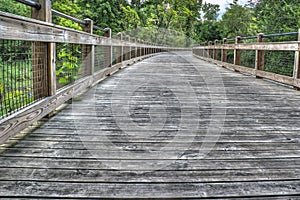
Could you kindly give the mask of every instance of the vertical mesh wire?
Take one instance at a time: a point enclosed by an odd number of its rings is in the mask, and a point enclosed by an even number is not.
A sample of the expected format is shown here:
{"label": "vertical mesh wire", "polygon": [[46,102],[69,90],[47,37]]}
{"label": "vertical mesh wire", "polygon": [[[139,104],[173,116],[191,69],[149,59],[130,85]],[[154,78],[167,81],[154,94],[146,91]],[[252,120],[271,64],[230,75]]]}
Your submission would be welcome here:
{"label": "vertical mesh wire", "polygon": [[250,68],[255,68],[255,63],[256,51],[254,50],[242,50],[241,53],[241,64],[239,65],[244,66]]}
{"label": "vertical mesh wire", "polygon": [[265,71],[288,76],[292,77],[293,75],[294,63],[295,53],[291,51],[265,51],[264,60],[264,67]]}
{"label": "vertical mesh wire", "polygon": [[111,64],[112,59],[111,55],[112,51],[112,47],[110,46],[105,46],[103,47],[104,49],[104,65],[105,69],[107,67],[111,67],[112,63]]}
{"label": "vertical mesh wire", "polygon": [[112,65],[115,65],[117,62],[117,49],[118,47],[117,46],[113,46],[112,49]]}
{"label": "vertical mesh wire", "polygon": [[47,64],[47,56],[48,52],[47,49],[47,45],[46,43],[38,42],[33,42],[32,45],[32,65],[33,79],[33,83],[34,99],[37,100],[47,96],[48,92],[48,88],[47,71],[48,71]]}
{"label": "vertical mesh wire", "polygon": [[227,50],[227,63],[229,63],[233,64],[234,62],[234,50]]}
{"label": "vertical mesh wire", "polygon": [[130,51],[131,47],[130,46],[126,46],[125,48],[124,46],[123,53],[123,60],[126,61],[124,60],[129,60],[131,56],[130,54],[131,50]]}
{"label": "vertical mesh wire", "polygon": [[[295,55],[294,51],[265,51],[264,60],[264,69],[265,71],[275,73],[292,77],[294,75],[293,74]],[[274,42],[293,41],[297,41],[299,36],[295,35],[291,35],[289,36],[283,36],[267,38],[264,38],[264,42]]]}
{"label": "vertical mesh wire", "polygon": [[125,61],[126,61],[126,59],[127,47],[125,45],[123,48],[123,53],[122,58],[123,56],[122,60]]}
{"label": "vertical mesh wire", "polygon": [[47,65],[45,57],[47,54],[47,47],[46,43],[21,41],[7,40],[0,40],[0,108],[0,119],[19,110],[35,101],[47,96],[47,69]]}
{"label": "vertical mesh wire", "polygon": [[221,61],[222,49],[219,49],[217,55],[217,60]]}
{"label": "vertical mesh wire", "polygon": [[73,83],[80,78],[84,76],[82,68],[82,45],[76,44],[72,44],[58,43],[56,46],[56,78],[57,88],[60,89],[68,85]]}
{"label": "vertical mesh wire", "polygon": [[131,58],[135,58],[135,54],[136,50],[135,52],[135,47],[132,47],[131,50]]}
{"label": "vertical mesh wire", "polygon": [[95,72],[99,71],[105,68],[104,55],[104,47],[102,46],[95,46],[95,54],[94,69]]}

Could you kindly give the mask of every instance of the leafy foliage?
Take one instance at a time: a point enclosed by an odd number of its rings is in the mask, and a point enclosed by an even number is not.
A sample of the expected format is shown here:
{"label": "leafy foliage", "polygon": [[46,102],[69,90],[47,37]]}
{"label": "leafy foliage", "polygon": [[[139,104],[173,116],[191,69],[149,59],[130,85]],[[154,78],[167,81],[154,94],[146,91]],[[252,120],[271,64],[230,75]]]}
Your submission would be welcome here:
{"label": "leafy foliage", "polygon": [[6,12],[10,13],[27,17],[30,17],[31,13],[31,11],[30,7],[27,6],[20,3],[15,2],[17,1],[7,0],[1,0],[0,3],[0,11],[5,12]]}
{"label": "leafy foliage", "polygon": [[61,44],[57,46],[58,51],[57,58],[56,68],[57,84],[59,88],[64,86],[77,80],[79,75],[81,63],[81,59],[79,58],[81,54],[81,49],[79,45],[71,44]]}
{"label": "leafy foliage", "polygon": [[96,25],[103,28],[107,28],[107,27],[111,28],[113,32],[117,33],[122,31],[126,29],[126,19],[125,14],[122,10],[121,5],[127,6],[128,4],[126,0],[109,0],[111,1],[103,0],[78,0],[77,3],[80,6],[83,19],[84,18],[89,18],[93,20],[95,25]]}
{"label": "leafy foliage", "polygon": [[[82,18],[81,11],[81,9],[78,4],[75,3],[71,0],[53,0],[52,3],[52,8],[60,12],[65,13],[71,16],[79,18]],[[72,21],[58,16],[54,16],[53,19],[53,23],[66,27],[72,28],[78,30],[82,30],[82,27],[78,24]]]}
{"label": "leafy foliage", "polygon": [[227,7],[227,11],[223,16],[220,24],[220,28],[222,32],[222,37],[225,38],[225,37],[232,38],[236,36],[245,36],[254,34],[255,30],[251,30],[252,14],[250,9],[246,7],[236,4],[232,3],[228,9]]}
{"label": "leafy foliage", "polygon": [[268,33],[279,33],[284,32],[297,31],[300,26],[300,5],[298,0],[283,0],[279,1],[275,0],[261,0],[254,6],[254,15],[257,19],[255,22],[258,26],[261,32]]}

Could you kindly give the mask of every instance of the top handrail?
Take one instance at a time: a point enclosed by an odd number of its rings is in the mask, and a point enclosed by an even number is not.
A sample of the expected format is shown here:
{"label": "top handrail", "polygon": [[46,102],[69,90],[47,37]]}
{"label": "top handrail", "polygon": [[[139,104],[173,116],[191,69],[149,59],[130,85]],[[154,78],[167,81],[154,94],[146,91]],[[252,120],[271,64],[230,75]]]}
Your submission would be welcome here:
{"label": "top handrail", "polygon": [[[257,39],[258,37],[265,38],[277,37],[284,36],[288,36],[297,35],[300,33],[298,32],[287,32],[283,33],[267,34],[260,33],[259,35],[252,36],[248,36],[242,37],[238,36],[235,38],[228,38],[230,39],[225,38],[222,40],[227,42],[230,41],[234,41],[238,38],[240,40]],[[215,45],[215,43],[211,41],[207,41],[209,42],[204,42],[200,43],[200,46],[211,45]]]}
{"label": "top handrail", "polygon": [[41,8],[41,4],[32,0],[14,0],[16,1],[23,4],[36,8],[38,10],[42,9]]}
{"label": "top handrail", "polygon": [[57,15],[66,19],[68,19],[79,24],[85,25],[85,26],[89,24],[85,21],[83,20],[81,20],[76,18],[63,13],[53,9],[51,9],[51,12],[56,15]]}
{"label": "top handrail", "polygon": [[[66,19],[68,19],[79,24],[86,26],[89,25],[87,24],[89,23],[84,20],[79,19],[63,13],[53,9],[51,9],[51,12],[56,15]],[[41,8],[41,4],[32,0],[14,0],[16,1],[23,4],[36,8],[38,10],[42,9]],[[104,29],[95,25],[94,24],[93,29],[98,30],[104,31]]]}
{"label": "top handrail", "polygon": [[[265,38],[277,37],[284,36],[298,35],[298,32],[286,32],[284,33],[267,34],[262,34],[262,37]],[[256,36],[252,36],[240,37],[241,40],[254,39],[258,38],[257,34]],[[234,38],[229,38],[231,39],[227,39],[227,41],[233,41],[236,39]]]}
{"label": "top handrail", "polygon": [[[66,19],[68,19],[79,24],[86,26],[89,25],[87,24],[89,23],[84,20],[79,19],[63,13],[53,9],[51,9],[51,12],[56,15],[62,17]],[[95,25],[93,25],[93,29],[98,30],[104,31],[106,30],[102,28]]]}
{"label": "top handrail", "polygon": [[285,36],[294,35],[298,35],[298,32],[287,32],[285,33],[281,33],[273,34],[269,34],[263,35],[264,38],[273,37]]}

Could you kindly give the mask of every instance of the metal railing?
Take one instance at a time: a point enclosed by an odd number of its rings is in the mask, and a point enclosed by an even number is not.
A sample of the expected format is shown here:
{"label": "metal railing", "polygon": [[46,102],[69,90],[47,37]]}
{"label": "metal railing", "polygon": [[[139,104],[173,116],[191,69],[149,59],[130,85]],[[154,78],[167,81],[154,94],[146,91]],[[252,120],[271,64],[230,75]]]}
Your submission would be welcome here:
{"label": "metal railing", "polygon": [[[237,71],[248,73],[260,78],[267,78],[282,83],[294,86],[295,87],[300,88],[300,43],[300,28],[298,32],[293,32],[273,34],[263,34],[261,33],[255,36],[243,37],[238,36],[233,39],[224,39],[221,41],[216,40],[212,42],[203,43],[199,46],[194,47],[193,50],[194,55],[200,58]],[[286,36],[293,39],[291,41],[283,41]],[[276,41],[276,37],[280,37],[280,40]],[[228,42],[230,40],[235,42],[232,44]],[[268,39],[272,37],[272,41]]]}
{"label": "metal railing", "polygon": [[83,20],[81,20],[76,18],[63,13],[53,9],[51,9],[51,12],[56,15],[62,17],[66,19],[68,19],[81,25],[85,25],[85,26],[89,24],[85,21]]}
{"label": "metal railing", "polygon": [[[33,7],[31,15],[37,17],[34,19],[20,17],[6,13],[0,12],[1,27],[0,32],[0,47],[2,50],[0,54],[0,104],[1,108],[0,117],[0,143],[2,143],[27,126],[40,119],[51,112],[57,107],[77,94],[82,92],[97,83],[105,77],[117,71],[122,67],[133,63],[145,58],[162,52],[174,50],[180,50],[185,48],[173,48],[155,45],[147,42],[142,42],[119,33],[116,40],[111,38],[111,30],[108,28],[104,29],[93,25],[91,20],[81,20],[51,9],[49,0],[41,0],[39,4],[32,1],[25,0],[20,2]],[[83,31],[74,30],[51,24],[51,17],[43,17],[46,16],[51,16],[51,13],[64,17],[82,25]],[[104,31],[104,36],[93,35],[93,29]]]}
{"label": "metal railing", "polygon": [[38,10],[42,9],[41,8],[41,4],[32,0],[14,0],[16,1],[23,4],[36,8]]}

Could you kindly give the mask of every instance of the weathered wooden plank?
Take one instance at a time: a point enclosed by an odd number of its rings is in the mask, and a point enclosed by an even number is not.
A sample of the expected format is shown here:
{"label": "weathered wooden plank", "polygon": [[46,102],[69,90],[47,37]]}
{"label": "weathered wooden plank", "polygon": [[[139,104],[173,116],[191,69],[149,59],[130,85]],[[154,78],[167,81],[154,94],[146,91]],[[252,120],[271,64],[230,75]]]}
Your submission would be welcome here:
{"label": "weathered wooden plank", "polygon": [[60,198],[67,197],[96,198],[102,197],[103,198],[115,197],[130,198],[143,198],[147,197],[156,198],[190,198],[194,197],[203,198],[216,197],[220,198],[225,197],[253,197],[274,196],[295,195],[299,194],[300,181],[271,181],[249,182],[219,183],[176,183],[146,184],[138,183],[128,184],[116,183],[112,184],[102,183],[94,184],[59,182],[47,182],[25,181],[1,181],[0,195],[4,197],[11,191],[15,192],[9,196],[21,197],[25,195],[29,197],[51,197]]}
{"label": "weathered wooden plank", "polygon": [[[0,144],[5,142],[5,141],[13,136],[31,124],[39,120],[48,114],[56,108],[71,98],[76,94],[76,95],[81,93],[94,84],[98,83],[100,81],[108,75],[113,73],[119,70],[121,64],[118,64],[110,68],[107,68],[100,72],[100,73],[93,76],[89,76],[78,81],[74,84],[63,89],[56,94],[46,98],[12,115],[4,119],[0,120]],[[150,57],[148,56],[144,56],[143,58]]]}
{"label": "weathered wooden plank", "polygon": [[[13,146],[2,145],[3,152],[0,157],[0,196],[11,195],[10,191],[14,191],[14,195],[19,197],[86,198],[126,197],[131,198],[184,198],[193,198],[205,197],[209,198],[250,197],[256,198],[294,196],[300,193],[299,175],[300,153],[299,143],[300,117],[299,103],[300,95],[296,91],[248,76],[231,72],[199,60],[186,53],[178,54],[166,54],[146,60],[137,65],[127,68],[102,82],[96,91],[89,92],[52,118],[42,122],[40,128],[27,136],[23,135],[10,140]],[[165,102],[158,98],[154,101],[143,97],[161,97],[155,91],[143,86],[135,96],[129,92],[141,86],[135,80],[142,80],[142,85],[151,86],[151,80],[158,80],[157,77],[161,77],[175,88],[181,104],[176,103],[176,98],[170,98],[167,111],[172,111],[169,117],[173,119],[163,131],[160,126],[155,125],[146,131],[138,127],[125,128],[128,135],[122,133],[123,129],[118,124],[127,124],[134,119],[146,123],[149,115],[158,115],[156,119],[161,122],[164,118],[157,103],[164,104]],[[141,107],[135,111],[136,116],[111,110],[111,101],[120,102],[124,101],[129,97],[136,97]],[[214,118],[224,115],[221,109],[226,109],[224,124],[216,121],[211,122],[215,127],[223,126],[223,131],[219,136],[217,131],[212,131],[209,138],[205,139],[208,125],[211,121],[213,100],[219,103],[215,105]],[[183,126],[181,134],[171,141],[178,119],[188,119],[190,127]],[[180,87],[180,79],[176,82],[174,77],[185,79],[194,92],[196,97],[188,96],[184,87]],[[209,81],[202,77],[209,77],[209,79],[221,78],[222,82]],[[203,142],[214,143],[213,150],[208,146],[202,146]],[[150,113],[147,108],[150,104],[155,109]],[[209,91],[208,87],[216,89],[215,95]],[[166,142],[172,144],[160,151]],[[172,154],[174,149],[182,152],[176,155]],[[227,95],[225,100],[223,95],[222,86]],[[144,154],[139,150],[150,150]],[[94,115],[93,110],[97,110],[98,115]],[[86,151],[86,143],[89,147],[90,151]],[[155,135],[148,135],[161,130]],[[21,137],[25,140],[17,142]],[[156,166],[164,166],[158,170]],[[182,108],[186,112],[179,112]]]}
{"label": "weathered wooden plank", "polygon": [[[15,180],[22,181],[36,181],[69,182],[76,183],[80,182],[93,183],[127,183],[127,184],[139,182],[140,183],[149,183],[153,184],[158,183],[174,183],[187,182],[192,183],[203,182],[201,183],[210,182],[229,182],[252,181],[264,181],[266,180],[271,181],[282,180],[283,175],[285,180],[298,180],[294,177],[299,177],[300,169],[291,170],[291,168],[283,169],[275,168],[277,169],[264,169],[263,166],[259,169],[219,169],[215,170],[211,169],[199,170],[165,170],[163,169],[155,171],[120,171],[117,174],[114,169],[97,170],[93,169],[69,169],[29,168],[1,168],[0,171],[1,174],[0,181],[11,181]],[[176,173],[176,177],[172,176]]]}
{"label": "weathered wooden plank", "polygon": [[[299,167],[300,158],[273,158],[267,159],[263,158],[247,159],[208,159],[204,158],[200,160],[194,159],[177,159],[173,160],[169,159],[170,164],[159,170],[166,171],[178,170],[182,171],[195,170],[193,171],[202,170],[214,170],[223,169],[223,170],[230,169],[232,170],[247,169],[294,169]],[[112,159],[104,160],[100,160],[93,158],[88,158],[84,157],[78,158],[43,158],[21,157],[1,157],[0,162],[0,167],[18,168],[51,169],[65,169],[78,170],[82,169],[101,170],[108,170],[107,166],[112,166],[112,164],[116,161]],[[153,163],[159,164],[166,161],[160,159],[150,160],[149,158],[149,164],[135,169],[136,172],[143,171],[149,171],[153,170]],[[138,160],[128,160],[128,164],[137,166],[141,162]],[[124,171],[129,169],[125,166],[118,169]]]}
{"label": "weathered wooden plank", "polygon": [[[272,80],[287,84],[292,85],[294,84],[294,80],[293,77],[290,77],[273,73],[269,72],[261,71],[262,70],[257,70],[250,68],[232,64],[219,61],[208,58],[205,58],[201,57],[201,59],[217,64],[236,71],[250,74],[255,75],[262,78],[266,78]],[[198,57],[197,55],[196,57]]]}
{"label": "weathered wooden plank", "polygon": [[260,70],[256,70],[255,74],[259,77],[261,77],[269,79],[283,83],[291,85],[293,85],[294,82],[293,77],[290,77],[286,76],[273,73],[269,72],[262,71]]}
{"label": "weathered wooden plank", "polygon": [[[86,150],[87,148],[93,150],[101,150],[106,151],[110,149],[110,146],[105,143],[97,142],[89,142],[90,146],[86,147],[84,142],[71,142],[65,141],[61,142],[55,141],[30,141],[20,144],[21,143],[16,144],[14,148],[0,148],[0,151],[3,150],[21,151],[23,147],[24,148],[31,151],[35,151],[37,149],[44,151],[47,151],[47,149],[53,149],[59,151],[64,149],[68,149],[82,151]],[[214,151],[233,151],[243,153],[246,151],[252,152],[257,150],[253,150],[258,148],[261,152],[266,151],[270,151],[270,149],[282,150],[288,151],[292,151],[298,148],[297,143],[276,142],[268,143],[270,142],[263,142],[259,143],[251,142],[243,142],[239,143],[235,141],[236,142],[218,142],[218,144],[214,146]],[[161,142],[160,143],[154,142],[153,143],[147,142],[141,142],[142,140],[141,138],[140,141],[132,141],[125,143],[116,143],[115,146],[119,145],[119,149],[125,149],[131,146],[137,146],[148,145],[147,150],[156,152],[155,151],[159,150],[156,146],[161,146],[165,144]],[[202,148],[202,143],[194,143],[189,146],[187,151],[186,145],[183,143],[175,143],[177,150],[181,150],[183,152],[196,152],[200,149],[205,151],[210,149],[206,147]],[[172,146],[164,148],[166,152],[173,151]],[[22,155],[19,156],[22,157]]]}
{"label": "weathered wooden plank", "polygon": [[[189,151],[187,146],[185,149],[176,146],[176,144],[173,145],[173,150],[168,151],[157,147],[158,150],[152,150],[150,145],[148,145],[145,141],[144,145],[139,146],[139,143],[130,144],[125,142],[113,145],[110,143],[114,141],[113,140],[104,144],[114,149],[110,150],[96,150],[90,149],[86,150],[60,149],[26,149],[28,148],[20,149],[8,149],[5,153],[6,156],[15,157],[27,157],[52,158],[56,157],[61,158],[68,158],[81,157],[96,158],[100,160],[114,159],[115,160],[138,160],[142,163],[146,160],[152,160],[157,159],[159,153],[159,159],[167,160],[169,159],[174,160],[179,158],[186,159],[203,159],[204,157],[202,154],[205,150],[200,147],[198,150],[193,150]],[[272,152],[269,150],[256,150],[250,151],[247,149],[241,150],[237,150],[233,147],[231,151],[229,146],[229,149],[218,150],[220,151],[214,150],[210,151],[205,157],[206,159],[246,159],[265,158],[263,159],[272,158],[299,158],[300,149],[286,150],[276,150],[276,152]],[[88,147],[95,144],[85,141],[84,144]],[[156,146],[153,143],[152,146]],[[211,141],[212,143],[215,141]]]}

